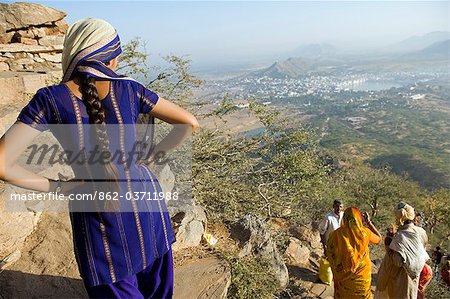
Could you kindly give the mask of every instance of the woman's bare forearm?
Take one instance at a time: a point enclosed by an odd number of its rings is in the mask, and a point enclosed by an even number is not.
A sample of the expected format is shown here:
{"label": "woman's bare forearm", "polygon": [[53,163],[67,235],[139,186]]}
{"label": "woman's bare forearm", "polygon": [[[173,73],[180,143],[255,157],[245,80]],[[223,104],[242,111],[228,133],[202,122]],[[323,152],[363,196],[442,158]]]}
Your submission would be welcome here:
{"label": "woman's bare forearm", "polygon": [[150,159],[155,158],[154,156],[165,155],[172,150],[176,148],[185,142],[192,134],[192,130],[191,126],[185,125],[175,125],[171,131],[156,145],[152,152]]}
{"label": "woman's bare forearm", "polygon": [[368,221],[367,224],[369,229],[375,234],[379,237],[381,238],[382,236],[381,234],[373,224],[371,221]]}
{"label": "woman's bare forearm", "polygon": [[37,130],[17,120],[0,139],[0,179],[17,186],[24,188],[44,192],[48,192],[50,183],[48,179],[32,172],[20,166],[16,162],[20,156],[26,149],[31,142],[40,132]]}
{"label": "woman's bare forearm", "polygon": [[48,192],[50,187],[50,183],[48,178],[41,176],[30,171],[16,164],[6,166],[7,168],[5,171],[4,177],[2,179],[9,183],[17,186],[23,188],[41,192]]}

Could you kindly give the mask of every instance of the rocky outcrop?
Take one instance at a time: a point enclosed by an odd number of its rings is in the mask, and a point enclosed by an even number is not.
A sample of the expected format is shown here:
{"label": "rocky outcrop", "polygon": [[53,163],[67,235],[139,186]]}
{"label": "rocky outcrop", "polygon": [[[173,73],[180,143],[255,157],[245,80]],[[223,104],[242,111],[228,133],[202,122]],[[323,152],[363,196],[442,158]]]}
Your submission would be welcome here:
{"label": "rocky outcrop", "polygon": [[[200,206],[196,205],[192,198],[184,196],[176,200],[167,201],[167,205],[170,215],[177,241],[173,245],[173,250],[177,251],[181,249],[199,245],[202,239],[204,233],[207,220],[205,210]],[[166,194],[174,192],[176,177],[169,165],[160,166],[155,165],[152,170],[154,171],[157,177],[163,191]]]}
{"label": "rocky outcrop", "polygon": [[[37,90],[45,86],[55,84],[61,80],[62,76],[61,70],[47,70],[40,72],[14,72],[8,71],[4,72],[0,72],[0,91],[1,95],[0,102],[0,117],[2,124],[12,124],[17,116],[20,110]],[[9,118],[5,118],[8,113],[11,114]]]}
{"label": "rocky outcrop", "polygon": [[14,71],[52,69],[61,69],[61,56],[64,34],[68,28],[68,24],[64,19],[65,13],[43,5],[19,2],[10,4],[0,4],[0,72],[7,71]]}
{"label": "rocky outcrop", "polygon": [[293,237],[299,240],[309,246],[314,250],[322,251],[322,245],[320,240],[320,236],[319,232],[311,227],[311,225],[305,226],[304,224],[303,226],[297,225],[291,225],[289,228],[289,234]]}
{"label": "rocky outcrop", "polygon": [[196,246],[200,244],[203,235],[205,231],[204,225],[206,222],[206,215],[204,210],[202,207],[195,205],[189,206],[179,207],[177,213],[171,213],[172,217],[171,218],[173,226],[177,241],[173,245],[173,250],[176,251],[184,248]]}
{"label": "rocky outcrop", "polygon": [[268,260],[271,262],[273,271],[278,282],[281,287],[285,287],[289,281],[289,277],[288,270],[278,251],[275,243],[272,239],[269,231],[263,221],[255,216],[250,215],[246,215],[237,222],[232,225],[231,230],[231,237],[239,242],[239,245],[241,249],[239,253],[239,257],[243,257],[251,254],[256,258],[263,258]]}
{"label": "rocky outcrop", "polygon": [[42,25],[50,26],[55,25],[52,23],[62,20],[66,15],[65,13],[52,8],[37,4],[21,2],[17,2],[19,3],[5,4],[0,3],[0,10],[3,14],[0,14],[0,26],[4,28],[6,31],[26,29],[30,26],[34,26],[38,27]]}
{"label": "rocky outcrop", "polygon": [[299,265],[309,265],[310,251],[307,246],[304,246],[301,241],[295,238],[291,237],[290,236],[290,241],[288,247],[285,252],[285,253],[290,259],[292,263],[292,264]]}

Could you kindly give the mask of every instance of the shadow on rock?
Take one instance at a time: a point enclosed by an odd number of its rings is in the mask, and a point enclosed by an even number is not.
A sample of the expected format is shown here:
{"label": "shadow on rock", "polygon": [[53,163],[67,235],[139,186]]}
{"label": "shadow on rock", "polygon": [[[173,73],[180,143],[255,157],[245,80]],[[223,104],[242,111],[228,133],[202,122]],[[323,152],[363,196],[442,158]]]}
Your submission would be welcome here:
{"label": "shadow on rock", "polygon": [[308,281],[314,283],[316,283],[320,282],[318,278],[318,274],[310,269],[308,268],[303,267],[294,265],[287,265],[288,270],[290,276],[303,281]]}
{"label": "shadow on rock", "polygon": [[59,276],[45,275],[37,275],[29,273],[24,273],[19,271],[5,270],[0,275],[0,298],[3,299],[38,298],[53,298],[57,299],[68,298],[88,298],[88,297],[81,279],[69,278]]}

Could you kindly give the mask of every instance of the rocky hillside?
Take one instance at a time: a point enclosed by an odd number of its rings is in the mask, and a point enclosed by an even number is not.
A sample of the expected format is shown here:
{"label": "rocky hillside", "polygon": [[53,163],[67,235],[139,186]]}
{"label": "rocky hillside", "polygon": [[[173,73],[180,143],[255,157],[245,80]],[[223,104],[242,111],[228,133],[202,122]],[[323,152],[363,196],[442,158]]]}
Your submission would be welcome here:
{"label": "rocky hillside", "polygon": [[48,84],[57,82],[61,77],[61,56],[64,34],[69,26],[65,20],[66,13],[41,5],[26,3],[20,3],[6,4],[0,3],[0,88],[1,92],[0,109],[0,118],[3,124],[11,124],[15,119],[17,112],[36,90]]}
{"label": "rocky hillside", "polygon": [[301,76],[301,75],[305,75],[314,67],[315,61],[311,59],[303,58],[289,58],[288,60],[273,63],[271,66],[264,70],[255,72],[253,75],[260,76],[266,76],[274,78],[278,78],[282,79],[287,78],[297,78]]}
{"label": "rocky hillside", "polygon": [[0,4],[0,71],[12,71],[60,69],[62,46],[65,33],[68,27],[68,23],[64,20],[66,13],[42,5],[27,3]]}

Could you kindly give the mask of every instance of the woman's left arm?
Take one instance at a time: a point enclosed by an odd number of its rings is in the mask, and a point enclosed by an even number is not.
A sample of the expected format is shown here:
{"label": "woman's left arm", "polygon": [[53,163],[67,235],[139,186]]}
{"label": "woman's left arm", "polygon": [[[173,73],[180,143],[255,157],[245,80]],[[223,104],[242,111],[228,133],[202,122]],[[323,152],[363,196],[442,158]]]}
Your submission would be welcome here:
{"label": "woman's left arm", "polygon": [[167,136],[166,136],[157,144],[153,150],[153,155],[150,159],[150,163],[160,153],[164,154],[181,145],[193,132],[199,128],[199,124],[196,118],[191,113],[179,106],[165,99],[160,97],[158,101],[149,114],[168,123],[173,125],[172,129]]}
{"label": "woman's left arm", "polygon": [[36,136],[40,134],[40,131],[20,121],[16,121],[0,139],[0,179],[1,179],[17,186],[28,189],[45,192],[49,191],[50,187],[50,181],[44,177],[36,174],[22,167],[16,163],[18,159],[23,153]]}

